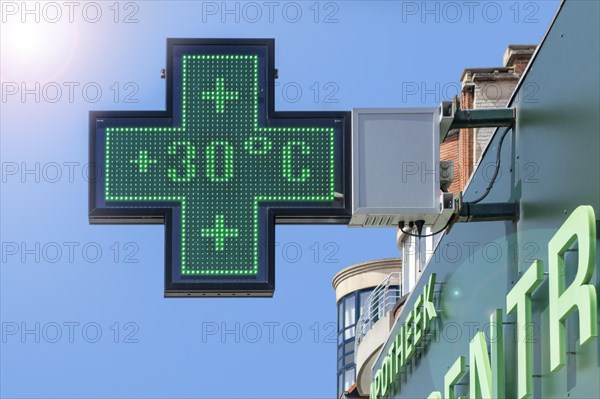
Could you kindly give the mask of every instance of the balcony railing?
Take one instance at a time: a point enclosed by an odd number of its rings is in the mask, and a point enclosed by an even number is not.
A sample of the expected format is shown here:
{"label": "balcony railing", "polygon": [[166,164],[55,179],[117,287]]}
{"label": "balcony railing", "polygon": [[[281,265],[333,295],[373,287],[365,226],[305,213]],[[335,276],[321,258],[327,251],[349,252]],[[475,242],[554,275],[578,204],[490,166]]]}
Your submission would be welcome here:
{"label": "balcony railing", "polygon": [[401,272],[393,272],[388,275],[371,293],[362,307],[360,312],[360,316],[356,325],[355,348],[355,354],[363,338],[376,322],[385,316],[391,310],[402,295],[401,276]]}

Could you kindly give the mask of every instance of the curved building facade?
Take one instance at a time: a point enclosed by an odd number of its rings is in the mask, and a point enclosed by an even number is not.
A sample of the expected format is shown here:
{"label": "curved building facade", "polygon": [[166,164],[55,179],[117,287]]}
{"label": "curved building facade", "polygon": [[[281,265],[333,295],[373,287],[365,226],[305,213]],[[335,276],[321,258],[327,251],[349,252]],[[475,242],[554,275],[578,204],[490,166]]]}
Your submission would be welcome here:
{"label": "curved building facade", "polygon": [[[357,380],[356,347],[357,332],[365,332],[365,324],[364,311],[368,311],[371,316],[370,321],[380,313],[386,313],[386,308],[391,308],[390,303],[394,304],[401,294],[399,277],[402,267],[402,262],[400,258],[389,258],[360,263],[347,267],[336,274],[333,279],[333,286],[335,290],[338,316],[337,329],[337,397],[339,398],[346,392],[352,389]],[[391,282],[385,291],[380,286],[383,281]]]}

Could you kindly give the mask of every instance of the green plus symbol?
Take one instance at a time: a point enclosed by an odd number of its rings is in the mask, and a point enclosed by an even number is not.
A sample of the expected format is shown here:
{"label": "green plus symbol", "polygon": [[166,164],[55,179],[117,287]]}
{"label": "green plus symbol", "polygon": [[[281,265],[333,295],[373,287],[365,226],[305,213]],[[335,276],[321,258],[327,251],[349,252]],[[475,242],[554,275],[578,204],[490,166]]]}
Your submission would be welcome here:
{"label": "green plus symbol", "polygon": [[226,228],[224,224],[224,215],[218,213],[215,218],[215,223],[213,228],[203,228],[201,234],[204,237],[209,237],[215,239],[215,251],[224,251],[224,246],[225,238],[234,237],[238,236],[238,228]]}
{"label": "green plus symbol", "polygon": [[136,163],[139,168],[139,172],[142,173],[147,173],[148,169],[151,164],[156,164],[157,160],[149,158],[147,150],[140,150],[137,157],[130,160],[130,163]]}
{"label": "green plus symbol", "polygon": [[225,83],[223,77],[217,77],[215,85],[216,86],[214,91],[203,91],[202,96],[203,100],[211,100],[215,101],[216,111],[218,113],[223,113],[225,109],[225,101],[230,100],[238,100],[238,92],[234,91],[225,91]]}

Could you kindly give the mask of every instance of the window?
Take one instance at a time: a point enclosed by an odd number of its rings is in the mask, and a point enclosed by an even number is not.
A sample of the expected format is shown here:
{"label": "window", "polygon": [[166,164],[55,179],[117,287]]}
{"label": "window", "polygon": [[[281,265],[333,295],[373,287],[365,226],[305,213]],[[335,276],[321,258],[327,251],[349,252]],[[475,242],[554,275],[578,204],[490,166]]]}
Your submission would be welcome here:
{"label": "window", "polygon": [[[435,248],[443,236],[443,234],[438,234],[431,237],[424,237],[420,238],[405,235],[402,242],[402,255],[403,259],[402,278],[403,293],[406,294],[412,291],[417,281],[427,265],[433,254]],[[432,234],[430,226],[423,229],[423,235]]]}
{"label": "window", "polygon": [[354,353],[349,353],[351,354],[346,355],[344,359],[343,364],[345,366],[350,365],[354,365]]}
{"label": "window", "polygon": [[[366,304],[366,303],[373,290],[371,289],[370,289],[360,293],[359,298],[359,306],[362,311],[362,307]],[[361,311],[359,311],[359,315],[361,312]]]}
{"label": "window", "polygon": [[373,289],[369,289],[353,292],[338,300],[338,347],[337,356],[338,368],[337,372],[338,380],[338,397],[355,382],[355,358],[354,350],[355,346],[356,324],[359,319],[362,305],[366,302]]}
{"label": "window", "polygon": [[343,308],[343,302],[339,301],[341,302],[338,305],[338,332],[343,330],[343,314],[344,314],[342,310]]}
{"label": "window", "polygon": [[344,327],[349,327],[356,323],[356,299],[354,295],[350,296],[352,297],[347,297],[344,301]]}
{"label": "window", "polygon": [[355,370],[353,366],[351,369],[349,369],[345,370],[344,375],[344,386],[343,390],[345,391],[349,389],[351,385],[355,382]]}

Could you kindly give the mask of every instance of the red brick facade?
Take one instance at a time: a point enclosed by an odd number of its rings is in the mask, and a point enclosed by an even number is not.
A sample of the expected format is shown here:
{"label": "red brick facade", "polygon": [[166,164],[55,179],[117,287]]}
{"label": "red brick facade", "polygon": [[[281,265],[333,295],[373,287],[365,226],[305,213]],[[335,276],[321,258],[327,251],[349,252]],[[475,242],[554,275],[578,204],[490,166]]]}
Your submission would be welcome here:
{"label": "red brick facade", "polygon": [[[504,55],[504,68],[490,68],[466,69],[461,78],[462,86],[460,104],[460,109],[472,109],[482,107],[498,106],[494,104],[488,104],[478,99],[478,106],[475,105],[476,86],[486,78],[481,78],[483,73],[491,79],[513,79],[515,84],[526,68],[535,50],[535,46],[525,45],[509,45]],[[475,129],[462,129],[457,133],[450,134],[440,146],[440,160],[454,160],[454,180],[449,189],[452,193],[457,194],[464,189],[470,178],[479,159],[475,159]]]}

